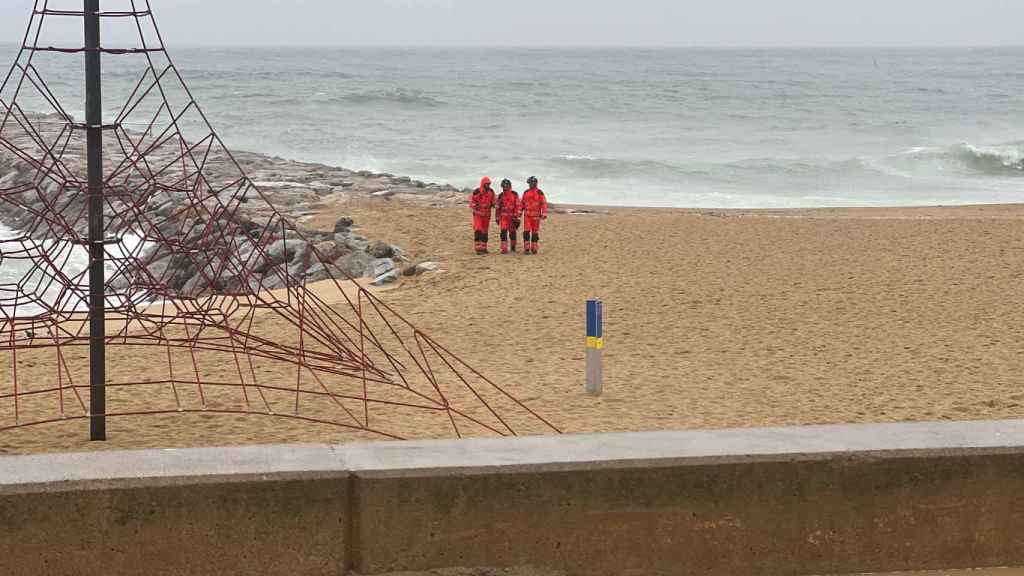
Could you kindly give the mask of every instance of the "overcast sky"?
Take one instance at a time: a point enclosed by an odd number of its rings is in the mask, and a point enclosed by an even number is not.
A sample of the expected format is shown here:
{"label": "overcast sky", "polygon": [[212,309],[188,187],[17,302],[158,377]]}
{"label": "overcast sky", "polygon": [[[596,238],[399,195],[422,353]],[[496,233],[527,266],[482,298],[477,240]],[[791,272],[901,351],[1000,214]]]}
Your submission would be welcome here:
{"label": "overcast sky", "polygon": [[[945,46],[1021,44],[1024,40],[1024,0],[321,0],[151,0],[166,40],[172,45],[203,44],[260,45],[268,44],[399,45],[490,45],[789,46],[853,45],[862,46]],[[33,0],[0,0],[0,44],[20,41]],[[50,0],[50,8],[81,7],[81,0]],[[128,0],[100,0],[104,9],[120,9]],[[66,28],[59,33],[72,36],[78,29]]]}

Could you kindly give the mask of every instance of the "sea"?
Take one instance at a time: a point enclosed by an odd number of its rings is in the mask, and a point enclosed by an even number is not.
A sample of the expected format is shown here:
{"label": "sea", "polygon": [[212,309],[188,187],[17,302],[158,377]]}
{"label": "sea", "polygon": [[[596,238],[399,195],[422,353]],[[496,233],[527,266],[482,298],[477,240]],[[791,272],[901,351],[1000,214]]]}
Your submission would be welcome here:
{"label": "sea", "polygon": [[[1024,202],[1024,48],[928,49],[837,48],[831,49],[578,49],[183,47],[169,50],[197,102],[229,148],[468,187],[484,176],[510,179],[521,189],[529,176],[536,176],[553,202],[617,206],[736,208],[943,205]],[[80,55],[38,53],[33,64],[69,112],[84,118],[83,63]],[[104,92],[107,121],[114,118],[140,78],[140,55],[104,56]],[[0,269],[0,285],[26,280],[27,268],[10,259]],[[85,254],[69,254],[65,272],[84,278]],[[0,63],[14,62],[18,47],[0,44]],[[40,98],[20,100],[21,105],[42,112],[50,111]],[[20,310],[37,310],[37,305],[27,301]],[[18,235],[0,228],[0,239]],[[12,310],[5,298],[0,311]],[[65,304],[79,310],[84,303]]]}
{"label": "sea", "polygon": [[[923,205],[1018,202],[1024,197],[1024,48],[928,49],[837,48],[833,49],[587,49],[170,47],[170,53],[202,108],[229,147],[346,167],[391,173],[464,187],[475,185],[482,175],[511,179],[519,188],[534,174],[554,202],[611,205],[742,208]],[[37,66],[68,108],[81,113],[82,56],[51,55]],[[117,94],[128,94],[138,78],[129,56],[106,56],[104,82],[111,116],[118,110]],[[14,61],[16,46],[0,46],[0,64]]]}

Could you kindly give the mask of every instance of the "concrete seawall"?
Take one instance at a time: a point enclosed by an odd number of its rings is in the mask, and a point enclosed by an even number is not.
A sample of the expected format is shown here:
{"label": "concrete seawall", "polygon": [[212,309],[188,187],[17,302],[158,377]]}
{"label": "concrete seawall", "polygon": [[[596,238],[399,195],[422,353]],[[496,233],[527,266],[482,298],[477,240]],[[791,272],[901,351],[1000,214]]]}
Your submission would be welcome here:
{"label": "concrete seawall", "polygon": [[409,442],[328,446],[277,446],[8,457],[0,458],[0,574],[269,574],[338,575],[350,570],[368,574],[462,566],[539,566],[581,575],[626,574],[799,575],[1024,565],[1024,423],[1016,421],[665,432],[447,442]]}

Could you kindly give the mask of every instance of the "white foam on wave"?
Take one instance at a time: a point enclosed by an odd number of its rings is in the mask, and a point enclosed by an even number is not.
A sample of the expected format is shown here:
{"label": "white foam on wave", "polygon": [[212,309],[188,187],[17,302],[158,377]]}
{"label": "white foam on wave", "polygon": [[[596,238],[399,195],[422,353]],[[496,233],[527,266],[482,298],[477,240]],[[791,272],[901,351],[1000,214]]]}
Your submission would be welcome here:
{"label": "white foam on wave", "polygon": [[[55,309],[66,312],[80,312],[88,310],[88,303],[79,295],[87,293],[89,256],[86,247],[63,241],[51,240],[38,242],[28,238],[16,230],[0,225],[0,297],[5,301],[0,304],[0,315],[21,318],[39,315],[46,309]],[[148,244],[138,235],[127,233],[122,236],[122,243],[106,245],[108,258],[105,267],[105,273],[107,280],[115,274],[117,265],[114,261],[123,261],[144,250]],[[79,286],[79,290],[70,291],[62,289],[69,282]],[[135,301],[134,305],[147,304]]]}
{"label": "white foam on wave", "polygon": [[1016,170],[1024,170],[1024,151],[1018,147],[1005,145],[1003,146],[979,146],[968,143],[964,143],[960,145],[960,152],[965,153],[978,160],[983,161],[991,161]]}

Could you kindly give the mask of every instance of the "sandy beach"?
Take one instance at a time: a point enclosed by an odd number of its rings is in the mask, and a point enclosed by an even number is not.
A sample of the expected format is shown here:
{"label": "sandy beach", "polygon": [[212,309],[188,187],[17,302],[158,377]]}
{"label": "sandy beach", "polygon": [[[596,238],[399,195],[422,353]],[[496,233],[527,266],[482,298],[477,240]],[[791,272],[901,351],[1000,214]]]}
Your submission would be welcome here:
{"label": "sandy beach", "polygon": [[[1020,354],[1024,351],[1024,307],[1019,286],[1024,268],[1024,205],[931,208],[752,211],[597,208],[586,214],[554,213],[543,230],[540,256],[492,255],[473,256],[468,209],[384,200],[324,204],[306,226],[328,229],[341,214],[354,218],[362,233],[403,245],[414,261],[438,261],[441,270],[409,279],[379,294],[389,305],[559,427],[569,433],[688,428],[773,426],[828,423],[1015,418],[1024,415]],[[89,444],[85,420],[21,429],[0,435],[0,452],[28,452],[289,442],[342,442],[375,438],[330,426],[259,416],[187,415],[112,418],[107,444]],[[595,399],[584,394],[584,301],[595,296],[605,302],[605,395]],[[124,374],[160,360],[160,350],[140,350],[109,362],[112,374]],[[449,428],[416,419],[407,422],[410,437],[450,437]],[[281,331],[274,317],[255,319],[261,330]],[[115,397],[111,401],[145,404],[153,398]],[[281,382],[294,381],[294,368],[282,367]]]}
{"label": "sandy beach", "polygon": [[[405,573],[395,573],[388,576],[562,576],[560,572],[528,568],[522,569],[461,569],[439,570],[427,572]],[[1020,576],[1024,573],[1023,569],[1000,568],[959,571],[950,571],[910,572],[888,574],[860,575],[861,576]]]}
{"label": "sandy beach", "polygon": [[[457,569],[410,573],[395,573],[388,576],[561,576],[561,572],[527,568],[522,569]],[[1024,573],[1023,569],[1000,568],[996,569],[988,569],[957,571],[908,572],[887,574],[867,574],[859,576],[1020,576]]]}

